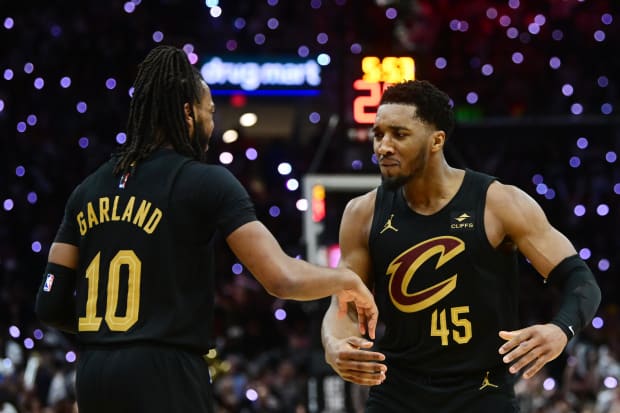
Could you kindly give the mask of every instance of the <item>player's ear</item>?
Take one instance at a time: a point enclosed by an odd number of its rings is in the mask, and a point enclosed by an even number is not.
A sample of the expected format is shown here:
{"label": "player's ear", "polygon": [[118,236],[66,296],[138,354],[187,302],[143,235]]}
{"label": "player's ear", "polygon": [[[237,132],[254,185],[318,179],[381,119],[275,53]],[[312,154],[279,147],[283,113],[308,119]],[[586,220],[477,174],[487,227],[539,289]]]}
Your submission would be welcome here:
{"label": "player's ear", "polygon": [[183,108],[186,121],[194,120],[193,119],[193,110],[191,106],[188,102],[185,102]]}
{"label": "player's ear", "polygon": [[183,106],[184,116],[185,121],[189,129],[193,128],[194,118],[193,109],[190,103],[186,102]]}
{"label": "player's ear", "polygon": [[431,149],[433,152],[440,151],[443,147],[445,143],[446,138],[446,134],[443,130],[439,130],[434,132],[433,132],[432,136]]}

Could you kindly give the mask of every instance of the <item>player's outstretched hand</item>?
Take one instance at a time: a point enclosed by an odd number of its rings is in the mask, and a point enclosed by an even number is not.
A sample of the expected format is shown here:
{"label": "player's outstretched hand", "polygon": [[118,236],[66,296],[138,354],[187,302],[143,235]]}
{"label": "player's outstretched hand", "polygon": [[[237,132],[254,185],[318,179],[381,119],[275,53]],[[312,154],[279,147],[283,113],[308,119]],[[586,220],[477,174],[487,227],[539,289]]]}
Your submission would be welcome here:
{"label": "player's outstretched hand", "polygon": [[514,374],[525,368],[527,368],[522,376],[526,379],[533,377],[544,365],[556,358],[561,354],[567,343],[567,338],[565,334],[558,326],[549,323],[544,325],[540,324],[531,326],[523,329],[511,331],[500,331],[499,336],[503,339],[508,341],[499,348],[499,354],[504,355],[503,360],[506,364],[511,364],[509,371]]}
{"label": "player's outstretched hand", "polygon": [[334,339],[325,345],[325,357],[327,362],[341,378],[347,381],[361,385],[370,386],[381,384],[385,380],[387,368],[381,361],[385,360],[385,356],[381,353],[368,350],[374,343],[363,338],[353,336],[343,339]]}
{"label": "player's outstretched hand", "polygon": [[348,310],[348,303],[353,303],[356,309],[358,318],[359,330],[362,335],[367,333],[370,338],[374,339],[378,320],[378,310],[373,296],[371,292],[356,274],[350,271],[354,275],[355,283],[353,288],[344,290],[337,294],[339,306],[339,316],[343,316],[347,314]]}

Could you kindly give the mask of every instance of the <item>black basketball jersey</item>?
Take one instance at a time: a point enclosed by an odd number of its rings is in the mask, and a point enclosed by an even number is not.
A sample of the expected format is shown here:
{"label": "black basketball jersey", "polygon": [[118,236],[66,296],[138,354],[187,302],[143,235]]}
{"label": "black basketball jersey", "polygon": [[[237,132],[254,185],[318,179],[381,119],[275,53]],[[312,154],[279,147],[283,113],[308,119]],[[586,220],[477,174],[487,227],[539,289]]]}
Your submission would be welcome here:
{"label": "black basketball jersey", "polygon": [[487,189],[496,178],[467,169],[462,185],[451,201],[438,212],[427,216],[419,214],[409,208],[401,189],[391,191],[382,186],[378,188],[369,245],[375,281],[375,294],[381,317],[386,327],[385,334],[378,342],[378,349],[386,354],[388,364],[423,374],[434,375],[471,372],[491,368],[502,363],[498,350],[503,341],[498,336],[499,330],[511,330],[517,327],[517,299],[518,295],[517,258],[515,250],[505,252],[493,248],[488,241],[484,226],[484,211]]}
{"label": "black basketball jersey", "polygon": [[104,345],[134,342],[147,342],[171,345],[202,353],[209,350],[214,295],[213,286],[213,235],[218,229],[225,237],[240,226],[256,219],[254,209],[247,193],[235,177],[225,168],[193,161],[171,150],[161,149],[139,163],[130,176],[113,175],[114,159],[103,165],[74,190],[67,204],[64,218],[55,241],[78,245],[80,258],[76,284],[76,312],[78,316],[78,339],[85,345]]}

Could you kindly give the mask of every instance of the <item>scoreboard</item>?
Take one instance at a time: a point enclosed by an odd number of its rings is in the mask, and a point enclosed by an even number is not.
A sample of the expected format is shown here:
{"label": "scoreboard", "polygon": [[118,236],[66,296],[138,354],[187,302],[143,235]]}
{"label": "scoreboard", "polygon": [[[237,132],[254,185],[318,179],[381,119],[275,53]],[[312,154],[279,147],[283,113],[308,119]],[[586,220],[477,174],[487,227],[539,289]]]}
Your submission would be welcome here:
{"label": "scoreboard", "polygon": [[389,85],[407,80],[415,80],[415,60],[411,57],[395,57],[391,56],[380,58],[376,56],[364,56],[361,61],[361,68],[362,76],[354,81],[352,86],[355,95],[353,100],[352,113],[354,122],[361,125],[373,124],[377,108],[383,92]]}

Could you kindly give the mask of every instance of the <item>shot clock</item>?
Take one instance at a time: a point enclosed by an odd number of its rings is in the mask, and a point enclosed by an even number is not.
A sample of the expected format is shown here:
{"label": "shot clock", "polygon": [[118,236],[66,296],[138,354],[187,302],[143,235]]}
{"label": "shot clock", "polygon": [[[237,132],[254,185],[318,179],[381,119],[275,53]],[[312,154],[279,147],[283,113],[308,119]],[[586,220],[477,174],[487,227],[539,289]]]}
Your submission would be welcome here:
{"label": "shot clock", "polygon": [[361,60],[361,65],[363,76],[353,82],[353,86],[356,96],[353,101],[353,120],[358,124],[372,124],[376,115],[376,110],[383,92],[388,85],[407,80],[411,80],[415,79],[415,63],[413,58],[409,57],[385,57],[381,59],[375,56],[366,56]]}

